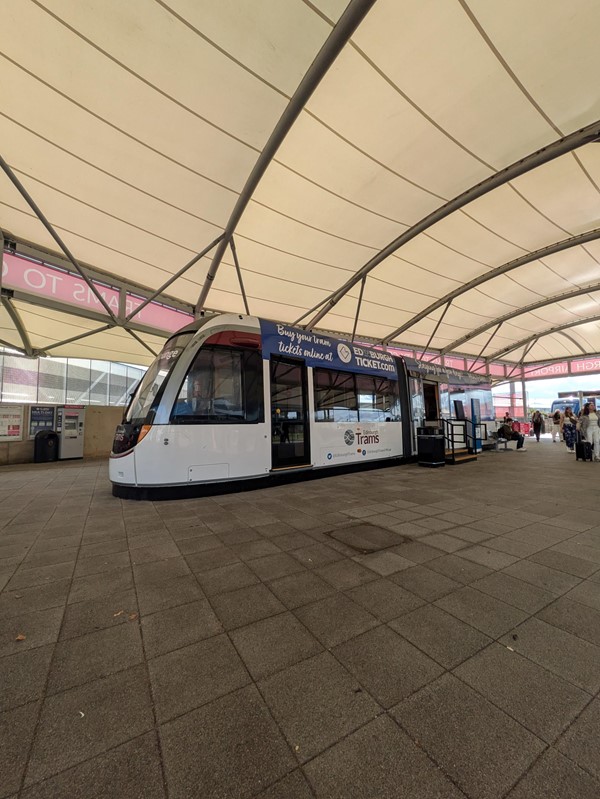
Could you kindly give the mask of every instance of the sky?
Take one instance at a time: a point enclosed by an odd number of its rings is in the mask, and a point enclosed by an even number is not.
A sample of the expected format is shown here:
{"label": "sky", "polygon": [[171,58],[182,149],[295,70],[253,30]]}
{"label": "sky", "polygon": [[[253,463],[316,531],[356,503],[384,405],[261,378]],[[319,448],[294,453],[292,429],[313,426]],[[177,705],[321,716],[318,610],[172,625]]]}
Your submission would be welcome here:
{"label": "sky", "polygon": [[[600,374],[594,375],[568,376],[559,378],[526,381],[526,390],[528,397],[528,407],[532,408],[537,407],[549,409],[553,400],[558,398],[558,392],[571,392],[575,394],[580,390],[584,392],[588,390],[600,390]],[[499,394],[506,393],[509,384],[505,383],[495,388],[494,392]]]}

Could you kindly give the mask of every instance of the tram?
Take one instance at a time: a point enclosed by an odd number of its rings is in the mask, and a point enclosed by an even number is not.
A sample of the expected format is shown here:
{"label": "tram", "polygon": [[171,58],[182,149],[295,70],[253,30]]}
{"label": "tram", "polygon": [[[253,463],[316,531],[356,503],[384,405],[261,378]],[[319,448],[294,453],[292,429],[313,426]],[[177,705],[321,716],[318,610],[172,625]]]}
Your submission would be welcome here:
{"label": "tram", "polygon": [[[170,337],[140,383],[115,434],[108,470],[115,497],[156,499],[198,495],[261,485],[314,473],[400,462],[415,457],[417,425],[444,414],[440,409],[440,385],[435,386],[436,407],[432,406],[431,386],[419,372],[419,363],[364,345],[249,316],[222,314],[196,320]],[[448,377],[444,372],[442,389],[448,390]],[[478,384],[477,378],[470,376],[466,382]],[[426,364],[429,378],[433,368]]]}

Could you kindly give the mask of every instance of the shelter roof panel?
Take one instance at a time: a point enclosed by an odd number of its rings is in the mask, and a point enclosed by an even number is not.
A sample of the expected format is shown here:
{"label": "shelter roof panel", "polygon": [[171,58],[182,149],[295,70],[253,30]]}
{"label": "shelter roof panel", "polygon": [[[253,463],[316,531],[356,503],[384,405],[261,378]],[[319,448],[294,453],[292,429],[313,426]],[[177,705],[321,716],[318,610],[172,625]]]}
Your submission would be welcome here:
{"label": "shelter roof panel", "polygon": [[[585,285],[592,280],[600,277],[598,265],[582,248],[574,248],[573,250],[558,254],[544,257],[543,261],[534,261],[517,270],[510,272],[507,276],[527,290],[533,293],[551,296],[567,290],[571,286]],[[486,288],[495,285],[497,279],[493,279]]]}
{"label": "shelter roof panel", "polygon": [[[208,176],[228,185],[241,185],[256,157],[256,149],[237,140],[203,119],[200,113],[207,111],[198,104],[196,108],[187,110],[161,94],[84,42],[31,3],[18,3],[8,7],[6,23],[15,33],[2,44],[4,53],[34,75],[40,76],[48,86],[44,103],[38,110],[41,120],[53,114],[56,90],[85,108],[154,148],[175,158],[183,152],[194,152],[195,166]],[[270,110],[273,125],[281,108],[281,98],[278,97],[278,108]],[[102,75],[102,80],[90,80],[90,75]],[[148,54],[155,59],[158,54]]]}
{"label": "shelter roof panel", "polygon": [[[97,246],[109,251],[123,247],[127,248],[124,255],[133,255],[144,263],[154,265],[154,270],[149,266],[140,271],[139,262],[125,257],[120,274],[122,278],[139,282],[143,281],[157,287],[168,277],[191,258],[201,247],[194,247],[191,241],[186,242],[190,247],[162,237],[150,229],[140,230],[118,219],[103,213],[36,181],[22,176],[25,185],[41,207],[51,207],[53,212],[50,221],[62,235],[66,244],[76,252],[80,260],[94,264],[102,269],[110,269],[110,262],[105,255],[99,260]],[[27,238],[23,224],[14,227],[9,214],[9,222],[4,225],[16,235]],[[39,242],[41,236],[37,233],[29,239]],[[56,245],[45,237],[51,249],[56,249]],[[39,231],[42,227],[38,221],[34,230]],[[70,224],[75,224],[75,231],[70,228]],[[190,229],[188,233],[191,238],[194,232]]]}
{"label": "shelter roof panel", "polygon": [[361,151],[350,141],[343,140],[334,130],[330,130],[308,113],[302,113],[277,153],[276,161],[304,176],[325,189],[393,220],[397,220],[400,230],[428,213],[440,204],[440,199],[413,185],[400,174]]}
{"label": "shelter roof panel", "polygon": [[379,0],[355,36],[355,41],[410,98],[443,129],[489,165],[499,168],[544,145],[553,137],[550,127],[521,94],[507,75],[459,3],[445,3],[441,0],[400,4],[392,0]]}
{"label": "shelter roof panel", "polygon": [[[600,279],[600,246],[593,242],[589,242],[584,246],[580,246],[544,257],[543,262],[558,274],[568,275],[570,280],[576,284],[585,285],[596,280]],[[525,279],[528,271],[523,270],[523,279]]]}
{"label": "shelter roof panel", "polygon": [[591,316],[596,312],[600,314],[600,291],[595,291],[581,296],[560,301],[560,305],[574,315],[585,318]]}
{"label": "shelter roof panel", "polygon": [[[451,197],[490,174],[491,170],[459,146],[435,126],[418,111],[353,48],[346,48],[342,53],[309,103],[308,110],[358,148],[403,176],[427,192],[437,195],[438,199]],[[361,86],[360,92],[351,93],[352,102],[348,102],[348,86]],[[443,171],[438,168],[440,161],[446,165]]]}
{"label": "shelter roof panel", "polygon": [[[338,265],[318,259],[304,258],[295,253],[274,247],[265,247],[262,242],[252,240],[241,235],[235,238],[237,252],[243,274],[254,273],[281,280],[298,282],[319,285],[322,293],[329,289],[333,290],[339,281],[345,279],[352,274],[352,270],[343,265]],[[222,262],[233,266],[231,254],[227,253]],[[215,283],[220,279],[218,272]]]}
{"label": "shelter roof panel", "polygon": [[[557,241],[565,237],[565,231],[558,225],[544,216],[515,191],[512,184],[500,187],[470,203],[463,213],[478,221],[485,228],[495,233],[497,237],[511,243],[521,251],[534,251],[550,242]],[[490,253],[494,254],[498,247],[498,243],[493,243],[490,239]],[[449,221],[455,220],[453,215]]]}
{"label": "shelter roof panel", "polygon": [[302,223],[278,214],[254,203],[247,211],[239,228],[241,235],[249,235],[267,246],[294,252],[300,257],[320,260],[349,268],[354,272],[362,263],[377,252],[378,248],[335,237],[326,232],[308,227]]}
{"label": "shelter roof panel", "polygon": [[[531,0],[525,4],[517,0],[507,0],[502,6],[502,13],[497,13],[498,8],[484,0],[469,0],[469,6],[524,87],[559,128],[565,132],[579,128],[589,122],[590,117],[600,117],[600,104],[597,91],[597,33],[600,22],[600,6],[592,0],[575,0],[569,3],[553,2],[549,5],[547,0]],[[590,100],[595,96],[595,108],[591,107]]]}
{"label": "shelter roof panel", "polygon": [[[330,25],[302,1],[282,4],[279,0],[261,0],[260,4],[252,0],[241,0],[215,3],[211,0],[169,0],[165,5],[213,42],[262,78],[289,95],[292,94],[330,31]],[[322,9],[332,20],[337,21],[347,4],[347,0],[320,0],[315,6]]]}
{"label": "shelter roof panel", "polygon": [[397,221],[372,212],[366,208],[319,186],[278,163],[273,163],[258,187],[236,234],[246,227],[251,227],[251,215],[255,207],[267,206],[275,216],[270,223],[276,227],[280,217],[289,217],[311,228],[326,232],[330,236],[349,240],[378,250],[407,226],[399,226]]}
{"label": "shelter roof panel", "polygon": [[[68,175],[76,173],[83,163],[106,173],[121,185],[128,184],[165,202],[224,225],[235,200],[234,190],[210,180],[198,172],[196,150],[177,153],[172,159],[163,151],[157,151],[142,141],[103,121],[59,94],[53,93],[51,98],[52,112],[40,120],[39,108],[49,105],[48,88],[39,81],[8,62],[3,60],[1,67],[4,79],[3,94],[5,102],[2,117],[19,127],[7,141],[19,143],[5,155],[25,153],[29,160],[29,142],[22,137],[26,134],[47,142],[48,146],[69,155],[73,158]],[[53,149],[50,158],[56,157]]]}
{"label": "shelter roof panel", "polygon": [[[598,188],[590,181],[577,160],[579,153],[565,155],[541,166],[529,173],[521,176],[513,183],[528,201],[555,222],[565,232],[574,235],[595,227],[600,217],[600,196]],[[599,148],[598,143],[591,143],[580,150]]]}

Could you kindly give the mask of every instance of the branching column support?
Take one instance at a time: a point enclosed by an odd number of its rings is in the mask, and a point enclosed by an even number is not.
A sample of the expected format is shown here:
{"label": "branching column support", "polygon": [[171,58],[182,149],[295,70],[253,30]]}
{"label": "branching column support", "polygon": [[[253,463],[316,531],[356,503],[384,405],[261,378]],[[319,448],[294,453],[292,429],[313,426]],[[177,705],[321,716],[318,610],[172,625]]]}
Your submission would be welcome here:
{"label": "branching column support", "polygon": [[0,166],[21,195],[34,212],[35,214],[70,262],[108,314],[113,324],[117,324],[117,319],[111,309],[102,295],[84,271],[36,203],[16,176],[11,168],[5,160],[0,155]]}
{"label": "branching column support", "polygon": [[366,282],[366,276],[361,282],[361,286],[358,300],[356,313],[354,323],[352,334],[352,341],[356,340],[355,339],[356,333],[362,301],[365,286]]}
{"label": "branching column support", "polygon": [[232,237],[230,241],[230,247],[232,254],[239,282],[244,304],[245,310],[247,315],[249,316],[250,312],[247,300],[247,296],[245,290],[241,270],[233,237]]}
{"label": "branching column support", "polygon": [[422,351],[421,358],[418,360],[423,361],[427,350],[431,344],[446,314],[452,303],[451,299],[446,305],[429,338],[425,347]]}

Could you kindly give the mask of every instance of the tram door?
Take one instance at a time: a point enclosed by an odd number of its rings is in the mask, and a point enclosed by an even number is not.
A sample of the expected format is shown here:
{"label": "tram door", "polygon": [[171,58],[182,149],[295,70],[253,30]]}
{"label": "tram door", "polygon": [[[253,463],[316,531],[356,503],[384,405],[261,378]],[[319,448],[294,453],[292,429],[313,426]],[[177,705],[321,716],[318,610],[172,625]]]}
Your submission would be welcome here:
{"label": "tram door", "polygon": [[426,422],[436,421],[440,418],[439,401],[438,387],[437,383],[433,383],[425,381],[423,383],[423,391],[425,411],[425,418]]}
{"label": "tram door", "polygon": [[310,449],[307,404],[307,370],[304,363],[275,356],[270,361],[272,469],[305,465],[310,464]]}

